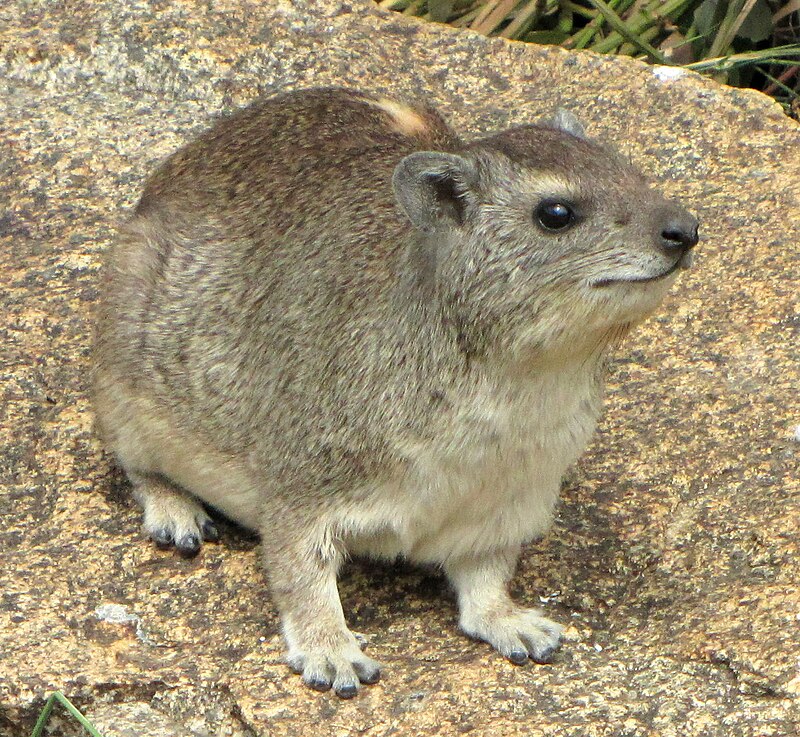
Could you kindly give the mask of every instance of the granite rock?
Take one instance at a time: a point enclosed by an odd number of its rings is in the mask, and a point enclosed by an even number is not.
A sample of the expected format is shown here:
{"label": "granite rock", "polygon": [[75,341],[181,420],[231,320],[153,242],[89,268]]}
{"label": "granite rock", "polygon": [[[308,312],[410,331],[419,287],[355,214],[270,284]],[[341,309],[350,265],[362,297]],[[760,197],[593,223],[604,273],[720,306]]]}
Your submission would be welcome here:
{"label": "granite rock", "polygon": [[[330,735],[767,736],[796,735],[800,718],[800,372],[798,362],[800,323],[800,129],[766,96],[724,87],[696,75],[620,59],[505,42],[387,14],[364,0],[303,2],[236,0],[11,0],[0,8],[0,343],[0,736],[28,734],[48,692],[60,689],[111,735]],[[591,448],[567,480],[556,526],[546,538],[526,550],[513,588],[568,626],[566,647],[552,666],[517,668],[454,631],[454,600],[434,572],[354,563],[342,577],[342,597],[349,620],[384,666],[384,680],[348,703],[308,692],[282,663],[277,617],[259,569],[257,540],[227,526],[221,541],[190,562],[157,550],[142,536],[138,511],[93,436],[86,379],[100,256],[156,163],[224,111],[271,91],[333,83],[426,96],[460,129],[471,136],[547,116],[559,105],[578,112],[593,135],[612,143],[700,216],[703,236],[694,270],[681,277],[660,313],[630,338],[611,365],[606,413]],[[79,734],[64,718],[55,720],[51,734]]]}

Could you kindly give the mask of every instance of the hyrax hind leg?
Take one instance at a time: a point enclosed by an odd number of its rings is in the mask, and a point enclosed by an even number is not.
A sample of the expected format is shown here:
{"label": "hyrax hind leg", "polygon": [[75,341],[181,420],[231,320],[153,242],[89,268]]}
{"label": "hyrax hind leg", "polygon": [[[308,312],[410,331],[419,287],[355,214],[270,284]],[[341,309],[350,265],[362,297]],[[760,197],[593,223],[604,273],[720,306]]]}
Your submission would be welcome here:
{"label": "hyrax hind leg", "polygon": [[94,377],[94,400],[100,434],[107,446],[114,454],[133,486],[133,495],[144,510],[144,529],[160,547],[175,547],[181,554],[189,556],[197,553],[203,540],[214,541],[220,537],[217,529],[197,499],[168,478],[174,474],[165,468],[167,461],[184,461],[183,466],[191,466],[190,460],[200,451],[178,435],[172,423],[160,413],[150,399],[131,390],[123,372],[117,367],[107,365],[113,360],[108,356],[120,353],[112,343],[100,352],[99,366]]}
{"label": "hyrax hind leg", "polygon": [[521,607],[512,600],[507,592],[507,584],[513,574],[520,548],[513,547],[480,556],[460,558],[445,565],[446,572],[457,592],[460,615],[459,626],[467,635],[487,642],[512,662],[519,665],[524,664],[529,658],[538,663],[549,663],[560,643],[562,626],[542,616],[538,610]]}
{"label": "hyrax hind leg", "polygon": [[143,474],[134,472],[128,474],[133,486],[133,494],[144,510],[144,528],[159,547],[175,547],[182,555],[191,556],[198,552],[202,541],[215,541],[219,539],[219,533],[214,523],[196,499],[158,474]]}

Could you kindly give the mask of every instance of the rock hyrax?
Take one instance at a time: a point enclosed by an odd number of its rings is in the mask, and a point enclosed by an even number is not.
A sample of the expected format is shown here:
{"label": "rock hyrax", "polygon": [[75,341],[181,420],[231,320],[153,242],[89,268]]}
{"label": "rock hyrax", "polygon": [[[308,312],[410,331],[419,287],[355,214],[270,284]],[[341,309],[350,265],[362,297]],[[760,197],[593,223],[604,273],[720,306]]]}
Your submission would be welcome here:
{"label": "rock hyrax", "polygon": [[288,662],[310,686],[346,697],[379,678],[379,668],[348,630],[337,590],[337,572],[346,556],[360,554],[440,566],[456,591],[462,631],[487,642],[514,663],[549,661],[559,642],[561,626],[512,601],[506,590],[523,544],[549,529],[562,475],[590,440],[601,406],[603,361],[611,346],[657,307],[698,240],[695,217],[654,191],[624,159],[587,138],[574,116],[561,112],[549,124],[525,125],[464,143],[432,108],[342,89],[310,89],[261,101],[221,121],[168,159],[148,182],[140,202],[106,259],[93,392],[101,432],[129,477],[144,512],[144,527],[156,541],[190,554],[218,535],[203,502],[261,535],[265,566],[288,648]]}

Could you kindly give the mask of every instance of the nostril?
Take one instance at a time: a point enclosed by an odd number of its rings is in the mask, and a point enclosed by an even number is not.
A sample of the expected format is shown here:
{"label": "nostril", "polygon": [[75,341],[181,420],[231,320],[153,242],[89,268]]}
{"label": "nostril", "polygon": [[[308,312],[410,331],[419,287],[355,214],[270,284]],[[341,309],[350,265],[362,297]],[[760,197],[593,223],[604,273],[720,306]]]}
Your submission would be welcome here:
{"label": "nostril", "polygon": [[688,239],[686,234],[681,230],[673,228],[665,228],[660,235],[667,245],[673,245],[677,247],[683,247],[686,243]]}
{"label": "nostril", "polygon": [[666,226],[661,233],[662,242],[665,248],[672,250],[689,250],[697,244],[699,238],[698,233],[698,228],[696,223],[689,224],[675,224],[673,223]]}

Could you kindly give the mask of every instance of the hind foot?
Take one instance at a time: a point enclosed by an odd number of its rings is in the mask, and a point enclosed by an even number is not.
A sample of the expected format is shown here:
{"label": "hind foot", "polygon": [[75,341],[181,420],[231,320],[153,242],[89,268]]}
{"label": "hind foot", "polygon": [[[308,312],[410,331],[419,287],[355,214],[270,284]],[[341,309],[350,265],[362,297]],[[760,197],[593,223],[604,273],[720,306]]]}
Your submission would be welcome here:
{"label": "hind foot", "polygon": [[133,494],[144,510],[144,529],[160,548],[169,548],[174,546],[180,554],[189,557],[196,555],[199,551],[203,541],[216,542],[219,538],[219,532],[215,524],[196,499],[161,477],[148,475],[130,474],[134,487]]}

